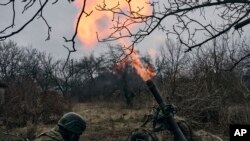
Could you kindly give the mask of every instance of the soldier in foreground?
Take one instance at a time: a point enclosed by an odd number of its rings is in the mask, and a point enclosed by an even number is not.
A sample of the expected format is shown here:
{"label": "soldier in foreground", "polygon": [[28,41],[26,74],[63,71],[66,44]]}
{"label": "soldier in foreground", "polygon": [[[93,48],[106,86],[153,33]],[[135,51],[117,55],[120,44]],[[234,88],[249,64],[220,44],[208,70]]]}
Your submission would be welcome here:
{"label": "soldier in foreground", "polygon": [[73,112],[69,112],[64,115],[63,116],[58,122],[57,127],[56,127],[51,130],[47,132],[43,133],[36,138],[35,141],[79,141],[81,135],[84,131],[86,127],[86,123],[83,117]]}

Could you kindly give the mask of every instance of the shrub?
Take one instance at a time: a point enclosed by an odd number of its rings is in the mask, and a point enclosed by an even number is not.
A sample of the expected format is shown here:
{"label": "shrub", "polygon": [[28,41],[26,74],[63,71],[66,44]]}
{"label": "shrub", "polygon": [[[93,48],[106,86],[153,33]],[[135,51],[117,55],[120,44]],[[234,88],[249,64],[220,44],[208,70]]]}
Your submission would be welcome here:
{"label": "shrub", "polygon": [[4,120],[5,118],[4,124],[9,128],[19,127],[27,125],[28,121],[34,124],[41,122],[48,123],[54,122],[54,121],[59,119],[60,116],[66,111],[70,108],[67,103],[66,101],[61,94],[55,91],[48,91],[42,92],[38,85],[34,80],[27,78],[22,78],[19,83],[13,83],[10,87],[7,93],[7,98],[6,103],[4,106]]}

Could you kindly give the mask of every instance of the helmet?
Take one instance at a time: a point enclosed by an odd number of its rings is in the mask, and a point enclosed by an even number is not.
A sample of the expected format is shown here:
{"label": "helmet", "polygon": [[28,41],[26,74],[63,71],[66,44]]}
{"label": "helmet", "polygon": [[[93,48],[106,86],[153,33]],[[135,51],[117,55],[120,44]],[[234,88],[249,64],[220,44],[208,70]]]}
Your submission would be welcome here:
{"label": "helmet", "polygon": [[58,126],[61,127],[66,130],[71,132],[75,134],[81,135],[83,131],[84,131],[86,127],[86,123],[84,118],[78,114],[77,114],[73,112],[69,112],[69,113],[64,114],[62,118],[58,121]]}
{"label": "helmet", "polygon": [[158,139],[154,133],[148,130],[140,128],[136,128],[138,129],[133,130],[130,134],[128,138],[128,141],[158,141]]}

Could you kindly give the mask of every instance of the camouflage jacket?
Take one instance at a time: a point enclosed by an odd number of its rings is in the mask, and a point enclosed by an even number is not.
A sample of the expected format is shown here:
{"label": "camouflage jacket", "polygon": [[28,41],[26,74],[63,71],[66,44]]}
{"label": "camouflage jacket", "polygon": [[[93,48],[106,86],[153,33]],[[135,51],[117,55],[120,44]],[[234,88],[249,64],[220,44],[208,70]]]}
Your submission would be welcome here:
{"label": "camouflage jacket", "polygon": [[57,128],[53,128],[52,130],[45,132],[39,135],[34,141],[64,141],[63,137],[61,135],[57,130],[58,130]]}

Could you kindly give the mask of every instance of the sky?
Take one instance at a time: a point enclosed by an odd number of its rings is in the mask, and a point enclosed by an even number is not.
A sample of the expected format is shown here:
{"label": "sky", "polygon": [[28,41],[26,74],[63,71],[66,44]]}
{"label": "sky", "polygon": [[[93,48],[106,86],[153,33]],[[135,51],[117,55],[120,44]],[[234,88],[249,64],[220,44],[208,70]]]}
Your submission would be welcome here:
{"label": "sky", "polygon": [[[62,45],[70,46],[70,44],[64,42],[63,37],[71,38],[74,32],[74,25],[79,9],[74,4],[70,3],[66,0],[59,0],[56,4],[52,5],[52,0],[45,8],[43,14],[52,28],[51,36],[50,40],[46,41],[45,40],[47,37],[47,28],[42,19],[36,19],[30,24],[20,33],[8,39],[15,41],[19,46],[27,47],[31,47],[39,49],[40,51],[44,51],[59,59],[62,58],[66,58],[68,51]],[[145,38],[141,43],[136,46],[137,49],[143,53],[145,53],[149,50],[155,49],[157,50],[164,45],[164,41],[166,40],[166,36],[162,32],[156,31],[150,36]],[[87,56],[93,53],[97,55],[104,52],[107,48],[107,43],[99,43],[95,44],[95,48],[84,47],[78,39],[76,39],[76,46],[77,52],[73,53],[71,57],[78,58],[83,56]],[[16,9],[17,13],[16,18],[16,23],[15,30],[26,21],[34,14],[34,10],[37,9],[37,5],[35,5],[22,15],[21,12],[24,5],[16,4]],[[1,20],[0,25],[0,29],[11,23],[11,19],[12,17],[11,12],[11,8],[9,7],[0,6],[0,14]],[[246,37],[250,39],[250,34],[246,34],[250,31],[250,26],[245,28]],[[165,21],[171,24],[175,21]]]}
{"label": "sky", "polygon": [[[60,0],[57,4],[51,5],[51,3],[45,7],[43,15],[47,20],[49,24],[52,28],[51,36],[50,40],[46,41],[45,40],[47,37],[47,28],[42,19],[36,19],[30,24],[22,31],[18,34],[15,35],[10,39],[15,41],[18,45],[27,47],[31,47],[39,49],[40,51],[44,51],[51,54],[58,58],[62,58],[67,56],[67,50],[63,46],[65,43],[62,37],[71,37],[73,34],[73,25],[74,19],[77,13],[77,9],[73,5],[68,3],[66,0],[62,1]],[[23,14],[18,14],[16,22],[16,28],[23,23],[28,20],[29,17],[34,13],[34,9],[37,9],[37,7],[32,7],[35,8],[30,10]],[[0,12],[0,17],[6,19],[0,24],[3,28],[3,26],[11,23],[11,18],[10,20],[11,15],[5,13],[11,13],[10,8],[6,7],[5,6],[5,10],[2,6]],[[81,50],[80,46],[76,48],[80,50],[74,54],[80,55]],[[17,8],[24,6],[17,5]],[[15,11],[21,11],[21,9]]]}
{"label": "sky", "polygon": [[[71,44],[65,43],[63,37],[71,38],[74,32],[74,26],[75,20],[78,14],[79,9],[73,4],[68,2],[67,0],[59,0],[56,4],[52,5],[51,2],[45,8],[43,14],[49,24],[52,28],[51,36],[50,40],[46,41],[45,40],[47,37],[47,27],[44,23],[41,18],[35,20],[30,24],[22,31],[18,34],[15,35],[7,40],[12,40],[18,44],[19,46],[36,48],[40,50],[40,51],[44,51],[48,53],[57,58],[66,58],[68,51],[62,45],[71,46]],[[74,58],[78,58],[83,56],[87,56],[93,53],[97,55],[103,52],[107,49],[107,43],[96,43],[95,48],[83,47],[80,41],[76,37],[76,46],[77,52],[74,52],[71,57]],[[23,14],[21,14],[22,9],[23,5],[16,4],[16,9],[17,13],[16,18],[16,22],[14,30],[16,29],[31,17],[34,13],[34,9],[38,9],[36,5]],[[0,29],[7,26],[7,25],[11,24],[12,17],[11,12],[12,14],[11,7],[7,7],[1,6],[0,9],[0,14],[1,20],[0,25]],[[144,43],[140,44],[138,48],[142,48],[142,52],[146,52],[148,48],[148,43],[153,42],[146,39]],[[155,37],[154,41],[160,40],[158,42],[163,42],[165,38],[160,39]]]}

